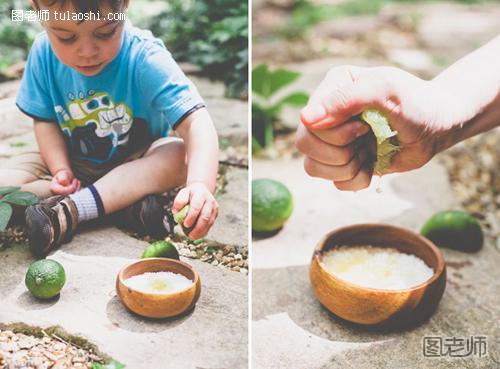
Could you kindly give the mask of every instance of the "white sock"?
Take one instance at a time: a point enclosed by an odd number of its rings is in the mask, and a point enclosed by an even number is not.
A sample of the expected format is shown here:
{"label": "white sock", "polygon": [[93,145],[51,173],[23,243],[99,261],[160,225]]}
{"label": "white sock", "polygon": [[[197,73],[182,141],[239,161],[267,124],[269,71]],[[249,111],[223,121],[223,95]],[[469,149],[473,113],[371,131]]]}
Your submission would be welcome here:
{"label": "white sock", "polygon": [[96,200],[92,191],[88,187],[68,196],[72,199],[76,206],[78,211],[78,218],[79,222],[91,220],[99,217],[99,211],[98,206]]}

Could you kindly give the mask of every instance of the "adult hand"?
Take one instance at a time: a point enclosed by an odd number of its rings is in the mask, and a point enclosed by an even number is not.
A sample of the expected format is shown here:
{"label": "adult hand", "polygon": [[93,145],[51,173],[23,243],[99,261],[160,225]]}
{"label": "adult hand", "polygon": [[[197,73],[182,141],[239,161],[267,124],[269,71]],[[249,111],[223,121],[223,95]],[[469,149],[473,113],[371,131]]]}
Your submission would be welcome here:
{"label": "adult hand", "polygon": [[336,187],[342,190],[356,191],[369,186],[373,173],[373,165],[375,153],[375,140],[368,125],[362,121],[359,116],[365,109],[377,109],[384,113],[390,122],[392,129],[398,132],[397,139],[401,150],[393,157],[392,163],[387,172],[403,172],[421,167],[443,148],[442,138],[448,134],[450,130],[469,119],[469,109],[460,110],[449,91],[440,87],[437,82],[423,80],[402,70],[391,67],[364,68],[349,66],[332,68],[310,98],[308,103],[301,113],[301,125],[297,128],[296,147],[305,155],[304,166],[307,173],[312,176],[332,180]]}

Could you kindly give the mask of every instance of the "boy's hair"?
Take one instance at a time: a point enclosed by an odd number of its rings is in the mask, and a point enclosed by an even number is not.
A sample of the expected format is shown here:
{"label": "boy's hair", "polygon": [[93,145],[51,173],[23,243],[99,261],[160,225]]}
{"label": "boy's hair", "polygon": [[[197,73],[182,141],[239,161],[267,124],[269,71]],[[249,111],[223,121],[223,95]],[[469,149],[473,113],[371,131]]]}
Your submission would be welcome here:
{"label": "boy's hair", "polygon": [[71,3],[75,8],[77,12],[85,13],[90,11],[94,12],[98,12],[100,8],[104,5],[109,5],[113,12],[118,12],[121,8],[122,5],[128,6],[129,0],[33,0],[36,7],[39,9],[39,2],[47,6],[51,6],[57,3],[61,8],[68,3]]}

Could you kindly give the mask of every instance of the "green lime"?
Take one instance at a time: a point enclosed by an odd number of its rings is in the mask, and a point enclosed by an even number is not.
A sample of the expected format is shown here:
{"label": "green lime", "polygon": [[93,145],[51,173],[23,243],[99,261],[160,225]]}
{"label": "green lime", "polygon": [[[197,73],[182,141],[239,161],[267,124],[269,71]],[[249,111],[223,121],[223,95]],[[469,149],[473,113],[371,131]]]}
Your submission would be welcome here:
{"label": "green lime", "polygon": [[178,212],[174,215],[174,219],[177,224],[183,225],[185,219],[189,211],[189,205],[186,205]]}
{"label": "green lime", "polygon": [[32,263],[28,270],[25,277],[25,283],[29,291],[36,297],[46,299],[51,298],[59,294],[66,281],[65,272],[63,266],[56,261],[49,259],[45,259]]}
{"label": "green lime", "polygon": [[171,243],[162,239],[161,241],[157,241],[152,243],[145,248],[141,258],[148,258],[159,257],[175,259],[179,260],[179,254],[175,246]]}
{"label": "green lime", "polygon": [[291,193],[285,185],[277,181],[269,179],[252,180],[252,228],[254,231],[261,232],[273,231],[281,228],[290,216],[293,210],[293,199]]}
{"label": "green lime", "polygon": [[476,218],[466,212],[460,211],[443,211],[435,214],[425,223],[421,230],[421,234],[423,235],[439,246],[446,247],[462,251],[470,252],[479,250],[483,243],[483,233],[480,224]]}
{"label": "green lime", "polygon": [[188,236],[191,231],[195,228],[197,221],[195,221],[193,225],[190,227],[185,227],[184,224],[185,219],[187,216],[189,212],[189,205],[185,205],[181,210],[174,215],[174,219],[177,224],[181,225],[182,228],[185,235]]}

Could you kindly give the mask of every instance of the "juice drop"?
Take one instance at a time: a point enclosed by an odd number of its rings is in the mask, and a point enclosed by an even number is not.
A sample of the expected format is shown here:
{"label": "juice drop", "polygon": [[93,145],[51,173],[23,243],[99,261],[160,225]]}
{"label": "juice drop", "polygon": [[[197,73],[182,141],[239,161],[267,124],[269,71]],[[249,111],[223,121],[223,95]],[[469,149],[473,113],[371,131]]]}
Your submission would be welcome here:
{"label": "juice drop", "polygon": [[381,183],[382,185],[382,178],[380,175],[377,180],[375,181],[377,181],[376,186],[376,192],[380,194],[383,190],[382,189]]}

